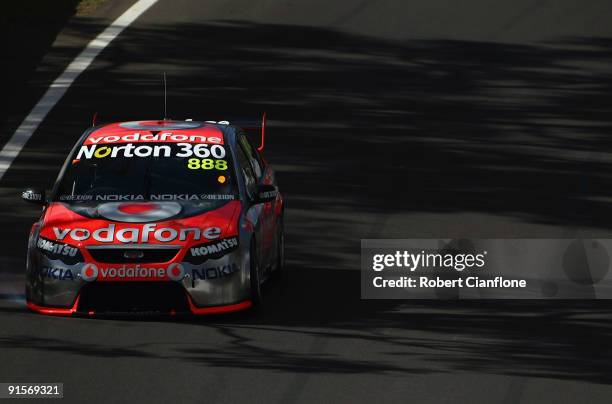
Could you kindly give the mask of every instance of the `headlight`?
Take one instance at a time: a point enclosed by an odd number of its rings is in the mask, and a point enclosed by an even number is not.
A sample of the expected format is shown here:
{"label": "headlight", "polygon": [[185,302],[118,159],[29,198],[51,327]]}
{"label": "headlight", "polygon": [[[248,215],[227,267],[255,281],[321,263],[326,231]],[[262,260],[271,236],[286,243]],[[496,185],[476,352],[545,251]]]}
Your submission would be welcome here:
{"label": "headlight", "polygon": [[78,247],[67,244],[53,241],[39,236],[36,246],[39,251],[50,259],[55,260],[60,260],[66,264],[74,264],[85,261]]}
{"label": "headlight", "polygon": [[190,248],[185,256],[184,261],[195,264],[200,264],[209,259],[217,259],[238,248],[238,237],[230,237],[213,242],[197,245]]}

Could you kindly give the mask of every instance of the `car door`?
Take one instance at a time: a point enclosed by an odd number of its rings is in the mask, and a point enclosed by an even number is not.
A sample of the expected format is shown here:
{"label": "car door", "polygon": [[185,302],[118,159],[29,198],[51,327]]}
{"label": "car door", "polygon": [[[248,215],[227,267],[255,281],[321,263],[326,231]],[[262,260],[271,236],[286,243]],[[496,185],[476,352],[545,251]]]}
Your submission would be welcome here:
{"label": "car door", "polygon": [[[264,261],[264,268],[268,268],[273,264],[276,254],[276,223],[274,206],[275,202],[265,202],[260,213],[261,233],[261,247],[260,252]],[[238,143],[247,157],[251,168],[256,180],[257,184],[273,184],[273,178],[256,149],[245,134],[240,135]]]}
{"label": "car door", "polygon": [[265,267],[267,258],[264,259],[262,255],[265,246],[262,241],[264,232],[264,226],[261,217],[262,217],[263,205],[261,204],[253,204],[252,201],[257,191],[257,179],[247,156],[242,146],[238,143],[236,150],[237,161],[244,179],[248,202],[247,203],[247,209],[245,213],[246,220],[253,225],[253,230],[256,242],[256,246],[259,257],[259,263],[260,267]]}

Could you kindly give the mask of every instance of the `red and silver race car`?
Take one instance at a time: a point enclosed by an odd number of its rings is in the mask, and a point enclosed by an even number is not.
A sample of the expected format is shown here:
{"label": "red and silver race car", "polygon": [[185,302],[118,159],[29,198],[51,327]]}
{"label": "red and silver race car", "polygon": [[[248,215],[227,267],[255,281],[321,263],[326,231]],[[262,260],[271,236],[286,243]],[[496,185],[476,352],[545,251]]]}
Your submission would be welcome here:
{"label": "red and silver race car", "polygon": [[134,313],[198,314],[221,313],[246,309],[261,302],[261,285],[273,272],[281,270],[284,264],[283,200],[278,190],[274,172],[242,128],[224,123],[162,120],[114,123],[91,128],[84,133],[66,160],[50,195],[35,189],[24,190],[22,199],[43,205],[42,217],[32,226],[29,242],[26,275],[26,298],[28,308],[41,313],[63,315],[91,315]]}

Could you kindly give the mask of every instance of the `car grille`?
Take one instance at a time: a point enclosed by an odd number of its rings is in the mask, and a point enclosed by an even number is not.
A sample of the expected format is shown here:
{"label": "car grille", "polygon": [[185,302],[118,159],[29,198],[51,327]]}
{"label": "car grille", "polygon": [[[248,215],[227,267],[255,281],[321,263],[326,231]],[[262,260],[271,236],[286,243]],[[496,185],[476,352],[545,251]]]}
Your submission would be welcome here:
{"label": "car grille", "polygon": [[89,247],[88,250],[94,260],[104,263],[158,263],[167,262],[171,260],[176,256],[180,249],[179,247],[168,246],[163,248],[147,246],[126,248],[126,247],[96,247]]}
{"label": "car grille", "polygon": [[135,314],[143,315],[152,314],[180,314],[189,312],[189,306],[185,290],[180,284],[173,282],[93,282],[82,287],[80,294],[77,312],[88,314],[93,312],[97,315],[110,315]]}

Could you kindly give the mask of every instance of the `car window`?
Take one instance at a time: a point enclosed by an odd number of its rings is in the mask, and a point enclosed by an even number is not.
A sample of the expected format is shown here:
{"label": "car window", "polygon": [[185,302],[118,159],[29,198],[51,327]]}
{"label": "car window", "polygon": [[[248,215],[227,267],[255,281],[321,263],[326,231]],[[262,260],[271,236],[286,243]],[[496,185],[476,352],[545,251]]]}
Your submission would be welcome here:
{"label": "car window", "polygon": [[249,140],[245,135],[241,135],[239,141],[240,145],[243,147],[244,151],[247,156],[252,167],[256,178],[259,180],[263,175],[263,166],[261,162],[261,158],[258,153]]}
{"label": "car window", "polygon": [[241,145],[237,148],[237,157],[240,168],[245,179],[245,183],[249,196],[253,197],[255,195],[257,184],[257,179],[254,173],[248,158]]}
{"label": "car window", "polygon": [[213,200],[238,194],[232,169],[228,169],[232,164],[231,154],[227,153],[224,145],[217,144],[165,143],[127,143],[123,144],[84,145],[76,151],[59,184],[57,198],[62,201],[105,200],[109,198],[120,197],[124,200],[163,200],[159,198],[186,198],[190,200]]}

